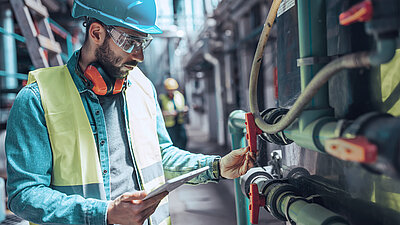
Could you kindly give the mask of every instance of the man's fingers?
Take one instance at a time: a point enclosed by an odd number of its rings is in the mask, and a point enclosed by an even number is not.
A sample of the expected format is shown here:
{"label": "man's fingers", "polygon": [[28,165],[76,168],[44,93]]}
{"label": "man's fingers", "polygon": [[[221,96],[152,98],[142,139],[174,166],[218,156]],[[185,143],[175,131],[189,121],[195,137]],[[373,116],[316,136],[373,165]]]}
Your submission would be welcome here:
{"label": "man's fingers", "polygon": [[168,192],[164,192],[145,200],[141,203],[143,203],[143,210],[147,210],[153,208],[153,207],[157,207],[158,205],[165,196],[168,195]]}
{"label": "man's fingers", "polygon": [[248,168],[249,158],[247,154],[246,157],[246,158],[243,165],[240,167],[239,174],[241,176],[245,174],[247,172]]}
{"label": "man's fingers", "polygon": [[249,149],[247,146],[246,148],[242,148],[238,149],[235,150],[230,153],[231,154],[235,157],[243,157],[249,150]]}
{"label": "man's fingers", "polygon": [[246,154],[250,154],[249,155],[253,161],[256,161],[256,154],[253,152],[249,152]]}
{"label": "man's fingers", "polygon": [[155,205],[151,207],[150,207],[143,211],[141,220],[144,222],[147,219],[154,213],[158,205],[159,204]]}
{"label": "man's fingers", "polygon": [[145,191],[137,191],[139,192],[134,192],[130,193],[128,192],[121,195],[120,198],[121,201],[127,201],[138,200],[142,200],[147,195]]}
{"label": "man's fingers", "polygon": [[153,203],[161,201],[164,197],[168,195],[168,192],[166,191],[164,192],[163,192],[157,195],[145,200],[145,202],[148,202],[149,204],[153,204]]}
{"label": "man's fingers", "polygon": [[255,160],[252,156],[251,158],[251,155],[248,155],[248,160],[249,158],[248,163],[248,169],[251,168],[253,168],[255,165]]}

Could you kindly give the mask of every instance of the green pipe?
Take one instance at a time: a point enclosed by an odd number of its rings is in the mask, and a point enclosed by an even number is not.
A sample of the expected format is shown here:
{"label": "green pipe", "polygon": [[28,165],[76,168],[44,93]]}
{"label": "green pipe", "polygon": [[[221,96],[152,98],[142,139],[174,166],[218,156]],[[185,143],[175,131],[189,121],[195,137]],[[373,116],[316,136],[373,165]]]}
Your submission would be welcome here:
{"label": "green pipe", "polygon": [[8,32],[2,27],[0,27],[0,33],[4,34],[5,35],[9,35],[13,37],[15,39],[21,42],[24,42],[25,44],[25,39],[24,37],[17,34]]}
{"label": "green pipe", "polygon": [[396,39],[378,39],[376,42],[376,51],[370,55],[370,62],[372,66],[380,66],[380,65],[388,62],[394,57],[396,50]]}
{"label": "green pipe", "polygon": [[[299,52],[300,58],[315,57],[317,59],[321,57],[326,57],[327,54],[326,25],[325,0],[298,0],[298,19],[299,41]],[[301,85],[301,90],[303,91],[314,76],[323,66],[323,64],[313,64],[311,65],[305,65],[300,67]],[[309,106],[311,108],[329,108],[328,88],[325,84],[314,97]]]}
{"label": "green pipe", "polygon": [[28,75],[27,74],[15,73],[10,73],[6,71],[0,70],[0,76],[9,77],[22,80],[26,80],[28,79]]}
{"label": "green pipe", "polygon": [[[7,73],[13,74],[17,73],[18,66],[17,65],[17,49],[16,42],[15,38],[10,35],[3,35],[1,38],[1,46],[2,54],[1,58],[0,67],[3,70]],[[10,6],[2,9],[0,13],[1,20],[1,24],[4,29],[6,33],[12,33],[14,30],[14,23],[13,14],[12,10]],[[11,89],[18,89],[18,80],[11,76],[7,76],[0,80],[1,85],[0,88]],[[6,104],[12,103],[15,98],[16,94],[14,93],[9,93],[1,96],[1,100]]]}
{"label": "green pipe", "polygon": [[[297,197],[292,194],[283,194],[278,201],[278,209],[282,215],[284,215],[294,221],[298,225],[348,225],[347,221],[339,215],[327,209],[320,205],[313,203],[309,203],[302,199],[293,199]],[[292,202],[287,210],[289,201],[293,201]]]}
{"label": "green pipe", "polygon": [[[246,145],[245,138],[245,112],[241,110],[234,110],[230,115],[228,121],[228,128],[231,135],[232,143],[232,148],[235,149],[247,146]],[[234,180],[235,199],[236,211],[237,221],[237,225],[251,225],[250,221],[249,208],[249,200],[242,194],[240,186],[239,177]]]}
{"label": "green pipe", "polygon": [[[325,152],[324,147],[325,140],[333,138],[337,138],[340,133],[336,132],[338,124],[333,117],[321,117],[316,119],[312,122],[308,124],[308,126],[301,130],[298,128],[298,124],[294,123],[291,127],[283,131],[286,137],[290,139],[295,141],[296,144],[302,147],[312,150],[321,152]],[[313,113],[308,111],[304,113]]]}
{"label": "green pipe", "polygon": [[73,54],[74,50],[72,41],[72,37],[70,33],[69,32],[66,39],[67,45],[67,50],[68,58],[70,58]]}

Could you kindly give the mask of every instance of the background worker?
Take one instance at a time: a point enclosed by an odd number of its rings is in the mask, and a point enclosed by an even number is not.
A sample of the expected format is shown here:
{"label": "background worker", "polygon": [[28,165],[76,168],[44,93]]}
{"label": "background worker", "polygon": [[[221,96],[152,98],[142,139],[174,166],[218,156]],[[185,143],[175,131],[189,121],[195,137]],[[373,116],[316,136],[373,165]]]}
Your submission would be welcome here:
{"label": "background worker", "polygon": [[236,150],[223,157],[197,154],[193,154],[173,146],[166,130],[153,85],[135,65],[144,60],[143,50],[151,42],[151,33],[161,33],[160,29],[155,25],[156,11],[154,0],[135,1],[117,0],[75,0],[72,12],[73,17],[85,17],[86,38],[82,48],[73,54],[66,65],[41,69],[30,72],[27,86],[20,91],[15,101],[8,120],[6,142],[8,208],[17,215],[34,223],[43,224],[153,224],[170,224],[170,220],[166,192],[144,201],[146,194],[169,179],[202,167],[210,166],[209,170],[192,180],[192,184],[205,183],[211,181],[218,181],[221,177],[234,178],[244,174],[253,164],[253,156],[245,149]]}
{"label": "background worker", "polygon": [[177,90],[179,87],[178,83],[175,79],[171,78],[167,78],[164,82],[164,87],[166,91],[166,94],[159,94],[159,100],[160,104],[165,123],[165,125],[174,145],[175,146],[181,149],[186,149],[187,137],[185,127],[185,123],[188,111],[188,107],[185,103],[185,99],[182,93]]}

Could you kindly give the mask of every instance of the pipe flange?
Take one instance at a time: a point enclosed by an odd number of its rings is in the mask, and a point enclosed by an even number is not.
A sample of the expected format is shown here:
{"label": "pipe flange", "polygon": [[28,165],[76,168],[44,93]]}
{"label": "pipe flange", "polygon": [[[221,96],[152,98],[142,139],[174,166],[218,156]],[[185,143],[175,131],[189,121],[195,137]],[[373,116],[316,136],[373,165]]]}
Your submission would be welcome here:
{"label": "pipe flange", "polygon": [[251,183],[258,178],[264,178],[267,180],[273,180],[273,177],[268,172],[264,171],[256,171],[248,176],[245,180],[244,185],[241,185],[242,192],[249,198],[250,186]]}
{"label": "pipe flange", "polygon": [[389,117],[393,117],[392,115],[384,113],[376,112],[371,112],[364,114],[359,117],[344,130],[343,135],[343,136],[348,138],[352,138],[358,135],[362,132],[365,125],[370,121],[375,119],[384,117],[388,118]]}
{"label": "pipe flange", "polygon": [[302,197],[296,196],[292,196],[294,197],[290,198],[288,202],[285,210],[285,214],[287,221],[289,221],[292,225],[296,225],[296,224],[289,216],[289,209],[292,203],[293,203],[298,200],[303,200],[307,201]]}
{"label": "pipe flange", "polygon": [[273,180],[268,180],[265,185],[261,192],[263,195],[267,196],[273,186],[271,185],[276,184],[284,184],[288,183],[288,180],[284,179],[271,179]]}
{"label": "pipe flange", "polygon": [[308,170],[302,167],[297,167],[289,171],[289,173],[288,173],[286,178],[291,179],[295,179],[306,176],[310,176],[310,174]]}
{"label": "pipe flange", "polygon": [[285,193],[289,194],[289,193],[294,195],[298,192],[296,188],[292,185],[285,183],[274,183],[276,184],[272,184],[269,188],[269,191],[266,198],[266,205],[268,208],[271,214],[276,218],[283,221],[287,221],[287,220],[286,216],[281,214],[278,208],[277,204],[282,194],[286,195]]}
{"label": "pipe flange", "polygon": [[[289,110],[284,108],[269,108],[260,113],[261,116],[266,123],[271,124],[275,124],[279,122],[284,115],[286,115]],[[270,134],[264,133],[260,135],[263,139],[269,142],[280,145],[287,145],[292,143],[293,141],[288,138],[284,135],[283,131],[274,134]]]}

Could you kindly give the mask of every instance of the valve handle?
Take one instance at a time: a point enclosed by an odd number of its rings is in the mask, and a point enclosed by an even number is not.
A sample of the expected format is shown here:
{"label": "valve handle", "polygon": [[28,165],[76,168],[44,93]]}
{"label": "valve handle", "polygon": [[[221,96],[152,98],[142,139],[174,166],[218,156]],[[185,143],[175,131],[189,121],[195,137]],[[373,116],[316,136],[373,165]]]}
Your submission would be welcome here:
{"label": "valve handle", "polygon": [[248,140],[248,144],[250,149],[250,152],[257,153],[257,135],[262,134],[262,130],[255,124],[254,116],[251,112],[245,114],[245,118],[246,130],[247,134],[246,135],[246,139]]}
{"label": "valve handle", "polygon": [[249,192],[250,202],[249,206],[250,214],[250,222],[253,224],[258,224],[259,210],[259,208],[265,206],[266,203],[265,196],[259,194],[258,188],[257,184],[253,183],[251,184],[250,185],[250,194]]}
{"label": "valve handle", "polygon": [[365,22],[371,20],[373,15],[373,6],[371,0],[365,0],[355,5],[346,11],[340,14],[339,19],[340,24],[346,26],[352,24],[356,22]]}

